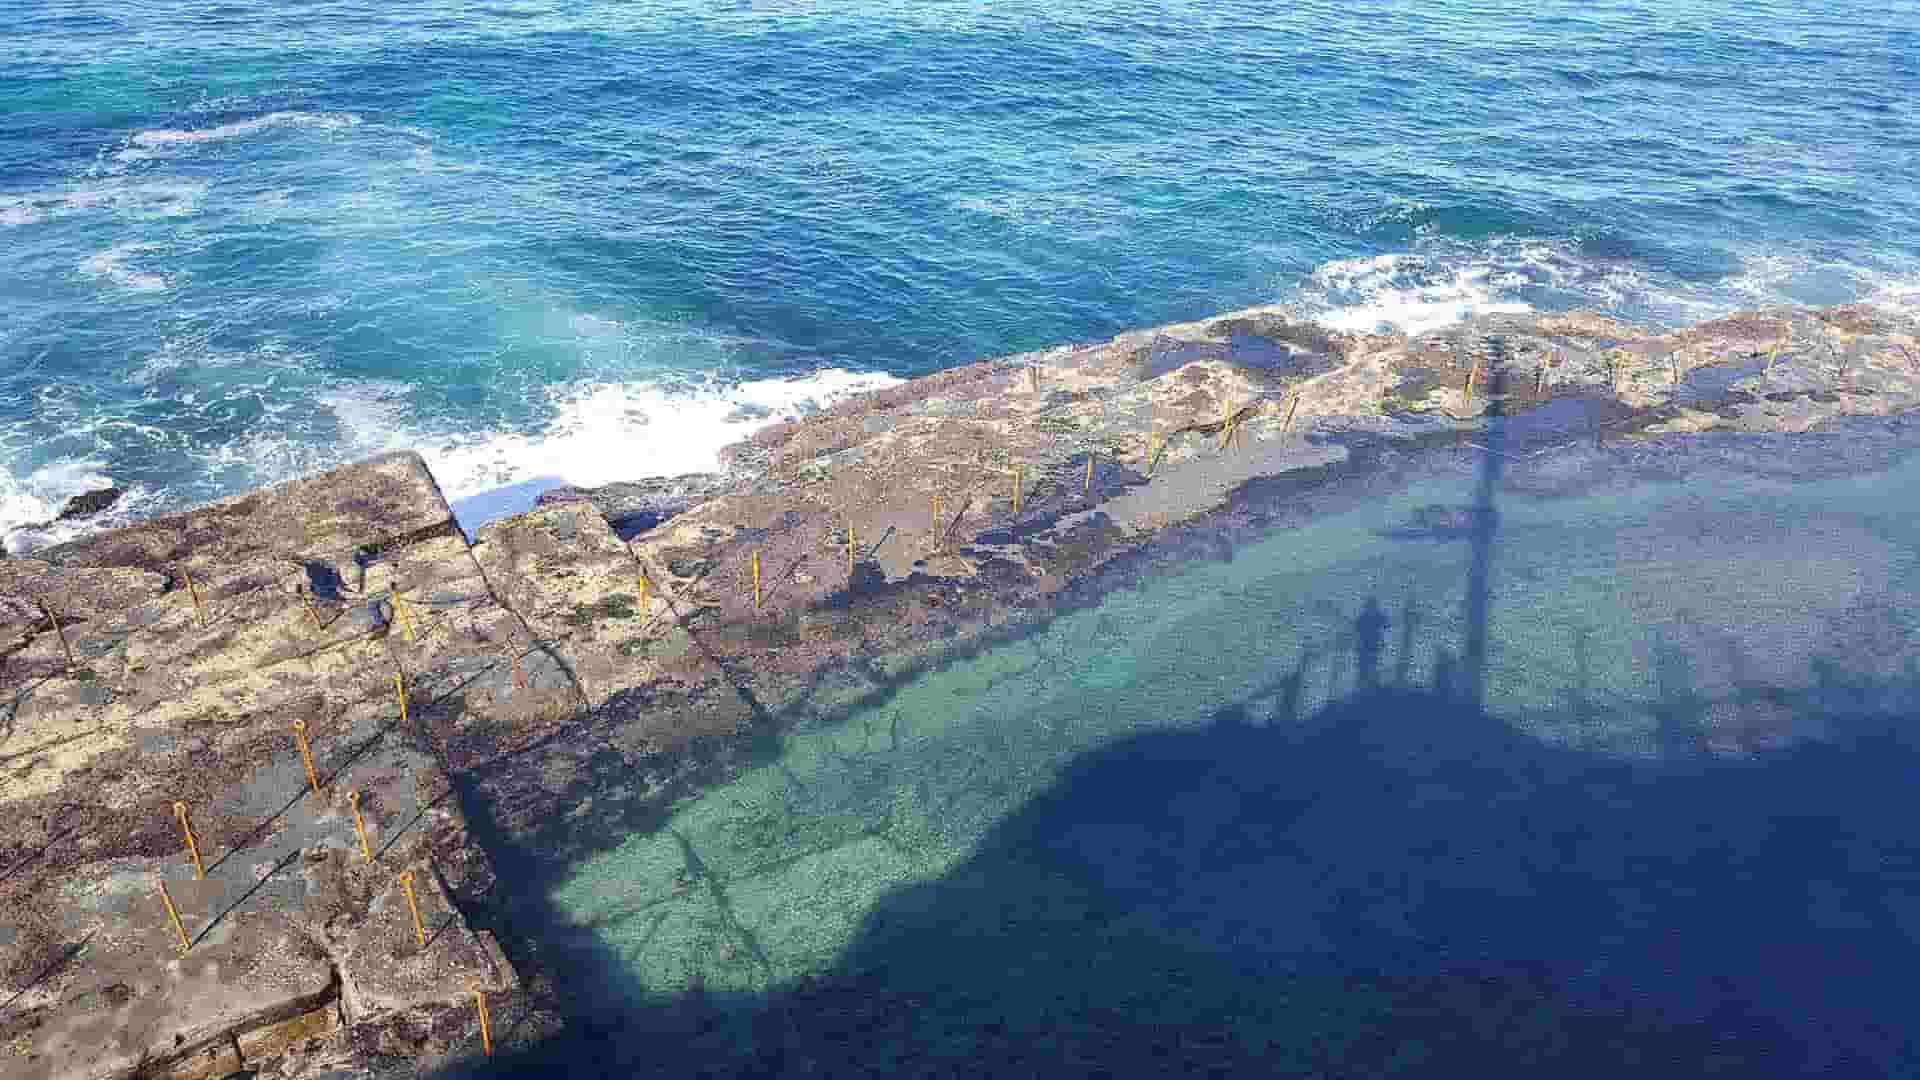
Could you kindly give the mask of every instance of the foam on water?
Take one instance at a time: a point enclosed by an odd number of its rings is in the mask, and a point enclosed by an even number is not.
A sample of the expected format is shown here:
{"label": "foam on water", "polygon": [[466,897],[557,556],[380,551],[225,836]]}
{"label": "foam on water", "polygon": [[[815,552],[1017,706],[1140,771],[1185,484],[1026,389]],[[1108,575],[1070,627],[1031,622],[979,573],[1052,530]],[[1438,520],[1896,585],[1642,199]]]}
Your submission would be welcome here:
{"label": "foam on water", "polygon": [[[797,418],[850,395],[899,383],[890,375],[832,369],[805,378],[754,380],[735,384],[642,382],[580,385],[553,391],[555,418],[537,433],[495,432],[418,443],[469,533],[485,522],[528,509],[537,493],[527,482],[552,480],[578,486],[597,486],[625,480],[719,470],[719,450],[770,424]],[[375,414],[362,411],[362,423]]]}
{"label": "foam on water", "polygon": [[116,153],[115,158],[123,162],[142,161],[202,144],[241,138],[277,128],[291,127],[323,131],[336,131],[361,125],[363,118],[355,114],[335,112],[276,111],[259,116],[206,128],[190,129],[163,128],[143,130],[133,133],[128,139],[126,147]]}
{"label": "foam on water", "polygon": [[[205,473],[232,477],[235,490],[276,483],[390,450],[420,450],[469,534],[488,522],[530,509],[541,492],[560,485],[595,486],[626,480],[720,470],[719,450],[771,424],[802,417],[848,396],[897,384],[901,379],[885,374],[828,369],[803,377],[724,382],[715,378],[580,384],[549,390],[551,419],[537,429],[463,432],[411,410],[408,386],[393,381],[369,381],[319,392],[316,399],[338,424],[339,438],[322,443],[268,423],[243,438],[211,448],[200,460]],[[178,501],[136,486],[111,515],[8,533],[51,521],[67,497],[113,484],[103,460],[63,460],[34,471],[23,481],[0,469],[0,536],[16,554],[127,523],[135,511]],[[152,365],[146,376],[155,380],[182,365],[176,354]]]}
{"label": "foam on water", "polygon": [[154,512],[159,507],[153,490],[137,484],[127,489],[110,509],[81,519],[63,522],[54,520],[67,501],[74,496],[114,486],[105,462],[97,459],[72,459],[56,462],[19,477],[0,466],[0,544],[9,554],[19,555],[102,530],[121,527]]}
{"label": "foam on water", "polygon": [[120,174],[77,181],[65,187],[0,196],[0,227],[26,226],[88,212],[104,212],[128,219],[160,219],[192,216],[200,210],[209,186],[206,182],[180,178],[134,179]]}
{"label": "foam on water", "polygon": [[[752,380],[728,385],[717,380],[647,381],[579,384],[551,390],[552,419],[536,431],[439,432],[406,414],[405,388],[396,384],[372,384],[325,393],[321,399],[340,420],[346,443],[359,456],[390,449],[419,449],[470,533],[487,522],[529,509],[541,490],[566,484],[588,487],[635,479],[720,470],[719,450],[770,424],[803,416],[853,394],[899,383],[893,376],[833,369],[802,378]],[[299,447],[256,445],[247,453],[285,462],[280,471],[298,475]]]}
{"label": "foam on water", "polygon": [[80,263],[78,268],[83,274],[104,279],[119,287],[137,292],[165,291],[169,286],[169,279],[163,274],[136,269],[127,265],[128,260],[147,252],[156,251],[156,245],[136,242],[125,242],[89,256]]}
{"label": "foam on water", "polygon": [[1499,299],[1492,266],[1439,266],[1417,255],[1389,254],[1369,258],[1337,261],[1319,268],[1311,275],[1308,296],[1317,286],[1319,302],[1327,306],[1314,319],[1331,329],[1355,333],[1372,333],[1388,328],[1415,335],[1479,314],[1528,311],[1529,304]]}
{"label": "foam on water", "polygon": [[1859,297],[1865,303],[1896,307],[1920,304],[1920,286],[1905,266],[1867,265],[1816,252],[1778,247],[1727,252],[1732,271],[1703,282],[1629,261],[1588,255],[1574,240],[1498,236],[1468,243],[1429,234],[1416,239],[1411,251],[1332,261],[1313,269],[1284,301],[1330,329],[1359,333],[1393,330],[1417,336],[1479,315],[1577,309],[1596,310],[1648,326],[1689,324],[1756,307],[1835,304]]}

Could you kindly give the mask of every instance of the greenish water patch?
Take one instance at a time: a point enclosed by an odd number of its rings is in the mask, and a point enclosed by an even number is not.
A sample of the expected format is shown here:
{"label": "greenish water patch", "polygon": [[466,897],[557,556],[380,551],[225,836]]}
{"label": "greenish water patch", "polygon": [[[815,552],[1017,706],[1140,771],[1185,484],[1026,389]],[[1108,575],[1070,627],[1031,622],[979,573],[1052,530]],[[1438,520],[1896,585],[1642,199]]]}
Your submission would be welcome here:
{"label": "greenish water patch", "polygon": [[[1058,620],[1036,635],[914,680],[883,706],[786,739],[778,759],[682,807],[663,828],[584,864],[551,894],[555,908],[615,954],[642,995],[764,995],[843,970],[887,932],[875,917],[931,883],[969,890],[986,920],[1002,904],[1023,910],[1006,925],[1058,927],[1032,910],[1056,902],[1102,911],[1154,875],[1147,852],[1166,838],[1076,825],[1069,858],[1047,854],[1022,881],[966,884],[969,864],[989,836],[1049,796],[1088,754],[1137,739],[1239,726],[1258,733],[1271,754],[1314,736],[1313,715],[1370,687],[1428,689],[1460,662],[1469,544],[1459,531],[1431,525],[1472,501],[1473,481],[1465,468],[1242,549],[1231,562],[1192,565]],[[1915,658],[1910,611],[1920,524],[1903,506],[1920,468],[1910,464],[1870,475],[1798,484],[1731,469],[1700,469],[1682,483],[1631,483],[1568,499],[1501,494],[1495,539],[1485,705],[1525,745],[1586,760],[1653,767],[1671,763],[1676,731],[1712,758],[1728,762],[1826,735],[1821,693],[1842,694],[1848,709],[1879,708],[1859,692],[1860,679],[1905,678]],[[1283,970],[1324,953],[1328,912],[1265,909],[1239,923],[1221,923],[1232,888],[1215,882],[1191,911],[1175,893],[1105,930],[1120,957],[1229,941]],[[1143,791],[1183,827],[1206,834],[1219,791]],[[1262,896],[1328,892],[1297,858],[1292,871],[1266,866],[1247,887]],[[1402,897],[1379,908],[1382,928],[1407,920],[1418,901]],[[1270,822],[1256,827],[1312,849],[1302,825]],[[1843,688],[1831,674],[1841,668],[1860,676]],[[1085,881],[1059,867],[1095,865]]]}

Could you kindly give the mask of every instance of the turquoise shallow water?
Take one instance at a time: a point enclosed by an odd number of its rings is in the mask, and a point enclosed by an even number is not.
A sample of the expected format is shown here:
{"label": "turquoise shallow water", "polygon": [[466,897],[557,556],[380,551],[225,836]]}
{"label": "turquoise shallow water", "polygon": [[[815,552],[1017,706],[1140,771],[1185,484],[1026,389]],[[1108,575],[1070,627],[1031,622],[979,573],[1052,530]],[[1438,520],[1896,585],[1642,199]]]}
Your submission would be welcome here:
{"label": "turquoise shallow water", "polygon": [[[66,495],[111,479],[135,491],[117,520],[214,497],[396,445],[422,446],[469,519],[513,505],[539,486],[698,468],[752,426],[880,378],[1262,302],[1285,302],[1341,326],[1425,325],[1496,306],[1598,306],[1657,321],[1686,320],[1757,302],[1911,298],[1920,258],[1915,4],[1549,3],[1519,8],[1464,2],[1281,6],[1248,3],[704,2],[373,5],[360,0],[21,4],[0,4],[0,245],[0,529],[49,517]],[[14,549],[61,536],[12,535]]]}
{"label": "turquoise shallow water", "polygon": [[[1503,469],[1485,542],[1426,527],[1425,507],[1474,505],[1482,454],[1441,461],[1353,508],[1240,548],[1231,560],[1178,567],[1009,645],[911,682],[881,706],[788,738],[776,758],[573,870],[549,898],[558,954],[604,976],[581,983],[582,1008],[675,1040],[662,1068],[933,1069],[1125,1071],[1155,1045],[1167,1069],[1359,1075],[1402,1066],[1419,1075],[1510,1075],[1532,1066],[1570,1075],[1698,1075],[1713,1062],[1754,1075],[1893,1075],[1920,1058],[1895,988],[1916,956],[1920,851],[1903,826],[1920,757],[1905,728],[1920,702],[1920,524],[1907,503],[1920,472],[1912,426],[1874,422],[1797,440],[1723,438],[1603,452],[1566,447]],[[1483,711],[1465,706],[1474,553],[1489,553]],[[782,1036],[772,1016],[823,1031]]]}

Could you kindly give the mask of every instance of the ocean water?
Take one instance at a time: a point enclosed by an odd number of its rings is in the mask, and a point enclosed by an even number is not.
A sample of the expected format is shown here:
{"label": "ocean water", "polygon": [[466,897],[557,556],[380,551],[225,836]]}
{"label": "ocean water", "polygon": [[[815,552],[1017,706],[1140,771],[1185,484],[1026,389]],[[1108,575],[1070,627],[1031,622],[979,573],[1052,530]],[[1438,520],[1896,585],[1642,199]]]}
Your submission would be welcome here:
{"label": "ocean water", "polygon": [[[1762,303],[1913,302],[1920,277],[1920,4],[1481,2],[1323,3],[822,0],[373,4],[365,0],[1,3],[0,14],[0,533],[51,517],[68,495],[113,481],[133,494],[90,528],[206,500],[397,446],[422,448],[469,523],[515,508],[547,484],[601,482],[705,467],[727,440],[850,391],[959,362],[1271,301],[1340,327],[1431,326],[1487,309],[1594,307],[1668,324]],[[13,530],[13,551],[70,533]]]}

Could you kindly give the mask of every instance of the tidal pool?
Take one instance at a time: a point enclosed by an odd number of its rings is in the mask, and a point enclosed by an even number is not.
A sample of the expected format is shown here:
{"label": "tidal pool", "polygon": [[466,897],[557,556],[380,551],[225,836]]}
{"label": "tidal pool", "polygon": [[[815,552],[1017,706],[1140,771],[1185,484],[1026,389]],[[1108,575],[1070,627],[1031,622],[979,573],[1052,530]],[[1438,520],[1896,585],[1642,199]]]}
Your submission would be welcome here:
{"label": "tidal pool", "polygon": [[573,870],[550,894],[572,953],[592,952],[601,984],[577,991],[634,1014],[696,999],[711,1017],[673,1045],[818,1063],[906,1068],[951,1056],[990,1071],[1069,1059],[1097,1072],[1153,1052],[1172,1062],[1279,1071],[1552,1062],[1575,1073],[1662,1061],[1739,1068],[1793,1054],[1794,1068],[1891,1067],[1913,1053],[1903,1015],[1878,994],[1920,958],[1920,849],[1897,823],[1919,777],[1899,723],[1920,699],[1915,597],[1920,440],[1895,423],[1869,422],[1849,433],[1449,457],[1386,494],[1239,549],[1230,561],[1188,564],[1053,622],[1033,635],[912,681],[879,707],[785,738],[777,757]]}

